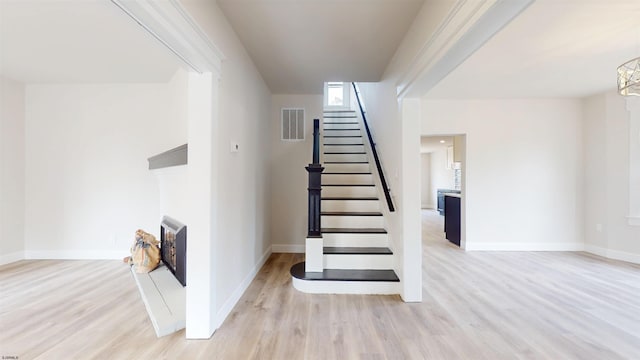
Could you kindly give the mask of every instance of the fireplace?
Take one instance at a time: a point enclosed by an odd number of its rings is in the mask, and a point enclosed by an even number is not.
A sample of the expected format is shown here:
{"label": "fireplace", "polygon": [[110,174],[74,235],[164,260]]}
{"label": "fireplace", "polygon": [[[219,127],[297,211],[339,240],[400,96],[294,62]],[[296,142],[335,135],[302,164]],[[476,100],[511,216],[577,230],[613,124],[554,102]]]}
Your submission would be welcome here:
{"label": "fireplace", "polygon": [[186,248],[187,226],[165,215],[162,220],[160,233],[161,237],[161,258],[163,262],[181,284],[186,287]]}

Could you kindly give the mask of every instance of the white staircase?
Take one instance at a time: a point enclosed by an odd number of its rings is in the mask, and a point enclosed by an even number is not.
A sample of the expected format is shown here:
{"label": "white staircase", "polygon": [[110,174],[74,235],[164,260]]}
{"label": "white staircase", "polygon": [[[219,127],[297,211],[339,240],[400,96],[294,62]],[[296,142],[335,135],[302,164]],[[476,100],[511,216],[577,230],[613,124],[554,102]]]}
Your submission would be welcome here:
{"label": "white staircase", "polygon": [[311,271],[302,263],[294,265],[291,270],[293,285],[297,290],[312,293],[394,294],[399,293],[399,280],[394,271],[394,256],[389,244],[382,207],[386,205],[381,189],[375,185],[373,172],[375,165],[369,162],[370,156],[364,143],[367,139],[367,134],[363,131],[362,120],[355,111],[341,110],[337,111],[325,110],[322,124],[322,164],[325,169],[322,174],[321,211],[322,238],[313,241],[321,241],[322,246],[307,247],[307,263],[313,257],[321,257],[322,271]]}

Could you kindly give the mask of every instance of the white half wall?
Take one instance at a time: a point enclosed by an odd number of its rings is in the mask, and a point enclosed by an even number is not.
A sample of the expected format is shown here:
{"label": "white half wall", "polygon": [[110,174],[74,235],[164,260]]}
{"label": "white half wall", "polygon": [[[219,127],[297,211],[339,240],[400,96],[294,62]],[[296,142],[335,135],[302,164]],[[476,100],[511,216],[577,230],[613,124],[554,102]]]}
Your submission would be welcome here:
{"label": "white half wall", "polygon": [[582,196],[583,192],[582,109],[580,100],[566,99],[468,100],[432,100],[424,98],[422,102],[422,135],[466,134],[465,192],[466,208],[466,250],[583,250],[583,211]]}
{"label": "white half wall", "polygon": [[[271,124],[268,134],[271,145],[271,157],[270,161],[271,175],[271,236],[274,246],[274,252],[290,251],[300,248],[304,251],[305,240],[307,236],[308,200],[308,174],[305,169],[312,161],[313,135],[313,118],[320,119],[320,126],[322,132],[323,100],[323,95],[283,95],[277,94],[272,96],[272,102],[270,114]],[[305,108],[305,141],[281,141],[281,108]]]}
{"label": "white half wall", "polygon": [[[216,183],[213,192],[215,215],[213,236],[215,285],[215,327],[219,327],[239,299],[271,252],[270,229],[270,171],[269,167],[270,151],[271,94],[248,54],[215,1],[186,0],[181,3],[209,38],[224,55],[218,87],[218,100],[219,110],[213,128],[214,137],[212,147]],[[237,153],[231,150],[233,144],[239,144]]]}
{"label": "white half wall", "polygon": [[178,74],[170,83],[154,84],[31,85],[26,90],[26,246],[28,258],[121,258],[127,255],[136,229],[141,228],[159,236],[160,209],[158,183],[148,168],[147,158],[187,142],[184,96],[175,96],[186,89]]}
{"label": "white half wall", "polygon": [[586,250],[606,257],[633,262],[640,263],[640,226],[633,226],[628,222],[630,194],[630,167],[630,146],[632,141],[640,142],[639,133],[631,133],[630,118],[625,98],[612,91],[583,99],[584,117],[584,142],[585,164],[584,172],[585,186],[585,218],[584,229]]}
{"label": "white half wall", "polygon": [[25,194],[25,90],[24,84],[0,76],[0,265],[23,259],[25,247],[24,234]]}

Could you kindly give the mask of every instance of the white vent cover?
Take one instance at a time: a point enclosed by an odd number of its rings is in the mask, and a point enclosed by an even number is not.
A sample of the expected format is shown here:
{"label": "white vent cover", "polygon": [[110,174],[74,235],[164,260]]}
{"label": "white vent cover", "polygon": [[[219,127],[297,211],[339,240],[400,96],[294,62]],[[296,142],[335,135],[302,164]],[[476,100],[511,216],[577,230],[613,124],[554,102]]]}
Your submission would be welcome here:
{"label": "white vent cover", "polygon": [[282,108],[282,140],[290,140],[297,141],[305,139],[305,132],[304,109],[300,108]]}

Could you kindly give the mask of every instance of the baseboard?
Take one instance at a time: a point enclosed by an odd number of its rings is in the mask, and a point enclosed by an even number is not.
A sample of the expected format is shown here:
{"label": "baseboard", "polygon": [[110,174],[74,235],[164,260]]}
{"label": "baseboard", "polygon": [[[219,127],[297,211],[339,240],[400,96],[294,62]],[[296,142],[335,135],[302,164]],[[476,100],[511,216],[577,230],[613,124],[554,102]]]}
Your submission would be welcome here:
{"label": "baseboard", "polygon": [[583,251],[585,246],[581,243],[471,243],[467,241],[465,249],[467,251]]}
{"label": "baseboard", "polygon": [[590,253],[607,258],[615,260],[619,260],[636,264],[640,264],[640,254],[636,254],[632,253],[615,250],[600,247],[586,244],[584,250],[586,252]]}
{"label": "baseboard", "polygon": [[111,250],[107,251],[93,250],[64,250],[60,251],[25,251],[25,259],[31,259],[46,260],[52,259],[59,260],[111,260],[122,259],[130,254],[129,251],[115,251]]}
{"label": "baseboard", "polygon": [[0,256],[0,265],[3,265],[26,259],[25,258],[25,252],[23,251],[19,251],[11,253]]}
{"label": "baseboard", "polygon": [[305,253],[305,245],[301,244],[273,244],[272,247],[272,252],[275,253]]}
{"label": "baseboard", "polygon": [[234,307],[240,299],[251,283],[259,271],[272,253],[272,249],[268,249],[250,272],[232,294],[225,302],[221,309],[220,309],[216,315],[217,322],[215,325],[215,329],[219,328],[232,311]]}

